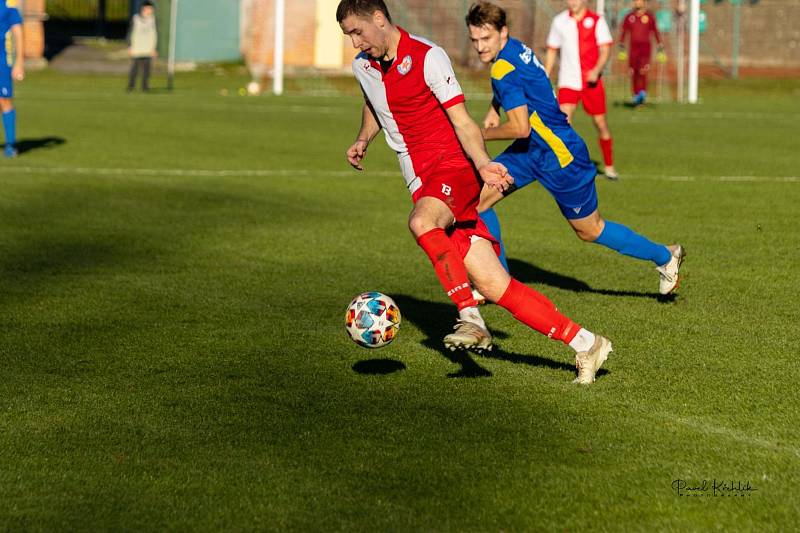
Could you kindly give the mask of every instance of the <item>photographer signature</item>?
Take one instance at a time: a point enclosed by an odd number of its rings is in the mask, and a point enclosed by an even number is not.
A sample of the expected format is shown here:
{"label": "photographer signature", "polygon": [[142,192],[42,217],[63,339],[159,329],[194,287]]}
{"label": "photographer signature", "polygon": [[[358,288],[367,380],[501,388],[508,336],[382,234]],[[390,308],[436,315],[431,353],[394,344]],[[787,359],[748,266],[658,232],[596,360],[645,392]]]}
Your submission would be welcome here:
{"label": "photographer signature", "polygon": [[716,479],[708,480],[692,481],[680,479],[675,479],[672,483],[672,489],[676,492],[678,496],[705,496],[709,497],[740,496],[749,496],[758,489],[752,486],[749,481],[718,480]]}

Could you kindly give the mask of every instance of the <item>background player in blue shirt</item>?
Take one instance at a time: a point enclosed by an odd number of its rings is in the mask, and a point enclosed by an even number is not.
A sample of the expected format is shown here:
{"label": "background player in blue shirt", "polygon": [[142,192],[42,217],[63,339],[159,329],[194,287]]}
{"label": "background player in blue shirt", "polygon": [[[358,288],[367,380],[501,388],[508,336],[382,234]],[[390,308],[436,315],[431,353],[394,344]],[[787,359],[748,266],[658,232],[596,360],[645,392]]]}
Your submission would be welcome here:
{"label": "background player in blue shirt", "polygon": [[24,77],[24,59],[22,21],[19,11],[6,5],[6,0],[0,0],[0,38],[2,38],[2,58],[0,58],[0,109],[2,113],[2,121],[5,134],[5,142],[4,153],[5,157],[14,157],[18,154],[15,147],[16,139],[16,114],[13,104],[13,80],[21,81]]}
{"label": "background player in blue shirt", "polygon": [[[685,254],[681,245],[666,246],[654,243],[621,224],[604,220],[599,213],[595,182],[596,170],[583,140],[571,127],[560,109],[544,69],[529,47],[508,35],[505,10],[489,2],[479,2],[472,5],[466,18],[471,41],[483,63],[492,64],[491,70],[493,101],[484,123],[485,140],[510,139],[515,141],[494,160],[505,165],[516,182],[504,193],[483,188],[479,209],[482,218],[496,239],[500,242],[500,226],[492,206],[508,194],[537,180],[554,198],[567,221],[582,240],[603,245],[625,255],[653,262],[660,274],[659,293],[671,293],[678,285],[678,270]],[[508,120],[500,124],[499,108],[505,109]]]}

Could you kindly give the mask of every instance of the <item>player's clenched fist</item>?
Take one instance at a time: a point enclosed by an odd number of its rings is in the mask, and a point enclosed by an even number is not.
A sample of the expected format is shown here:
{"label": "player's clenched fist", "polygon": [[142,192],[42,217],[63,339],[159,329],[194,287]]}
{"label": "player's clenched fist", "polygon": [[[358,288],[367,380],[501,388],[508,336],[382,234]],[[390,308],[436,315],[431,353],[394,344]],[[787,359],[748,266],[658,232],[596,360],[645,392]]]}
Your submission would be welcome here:
{"label": "player's clenched fist", "polygon": [[478,169],[478,171],[483,181],[489,186],[496,189],[501,192],[507,190],[514,182],[513,178],[508,172],[507,168],[502,164],[495,162],[491,162]]}
{"label": "player's clenched fist", "polygon": [[347,150],[346,154],[348,162],[357,170],[364,170],[360,163],[366,154],[368,143],[363,140],[358,140]]}
{"label": "player's clenched fist", "polygon": [[494,108],[490,108],[485,117],[483,121],[483,128],[486,129],[498,127],[500,124],[500,116]]}

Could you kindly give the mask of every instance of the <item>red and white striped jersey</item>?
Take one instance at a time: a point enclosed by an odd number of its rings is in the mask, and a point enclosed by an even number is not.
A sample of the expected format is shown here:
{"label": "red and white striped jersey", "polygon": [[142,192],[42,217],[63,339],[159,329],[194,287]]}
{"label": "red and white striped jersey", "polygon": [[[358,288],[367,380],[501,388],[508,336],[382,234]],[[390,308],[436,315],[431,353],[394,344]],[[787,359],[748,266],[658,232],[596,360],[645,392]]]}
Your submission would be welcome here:
{"label": "red and white striped jersey", "polygon": [[599,46],[613,44],[613,39],[605,19],[594,12],[587,10],[580,20],[573,17],[569,10],[565,10],[554,17],[546,43],[548,48],[560,50],[560,63],[558,83],[558,88],[567,88],[579,91],[583,90],[587,72],[596,66],[599,58]]}
{"label": "red and white striped jersey", "polygon": [[353,70],[384,131],[387,143],[397,154],[404,178],[412,195],[421,185],[421,176],[436,163],[444,158],[457,157],[466,157],[445,110],[452,106],[465,101],[463,93],[454,73],[450,60],[444,50],[428,40],[409,34],[399,27],[401,34],[396,57],[390,68],[384,73],[379,62],[364,53],[359,54],[352,63]]}

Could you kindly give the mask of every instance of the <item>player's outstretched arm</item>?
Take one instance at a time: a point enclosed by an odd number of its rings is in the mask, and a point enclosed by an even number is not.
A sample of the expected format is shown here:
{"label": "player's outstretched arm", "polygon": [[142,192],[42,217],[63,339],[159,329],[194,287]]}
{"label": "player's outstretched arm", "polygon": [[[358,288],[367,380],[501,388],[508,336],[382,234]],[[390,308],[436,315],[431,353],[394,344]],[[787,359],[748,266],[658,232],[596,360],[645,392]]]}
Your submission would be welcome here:
{"label": "player's outstretched arm", "polygon": [[587,74],[587,82],[594,83],[599,79],[610,55],[611,44],[608,44],[599,46],[599,55],[597,63]]}
{"label": "player's outstretched arm", "polygon": [[546,52],[545,61],[545,71],[549,79],[552,72],[556,59],[558,52],[556,49],[548,47]]}
{"label": "player's outstretched arm", "polygon": [[501,191],[505,190],[513,183],[513,179],[503,165],[492,161],[486,150],[481,131],[469,115],[464,104],[460,103],[447,108],[447,114],[453,125],[457,136],[461,145],[478,170],[484,182],[491,187]]}
{"label": "player's outstretched arm", "polygon": [[16,51],[16,56],[14,65],[12,71],[13,78],[17,81],[23,81],[25,73],[24,68],[24,51],[23,32],[21,24],[12,25],[11,32],[14,40],[14,44]]}
{"label": "player's outstretched arm", "polygon": [[514,140],[522,138],[527,138],[530,134],[530,125],[527,105],[523,104],[506,112],[509,120],[500,125],[483,130],[484,139],[489,140]]}
{"label": "player's outstretched arm", "polygon": [[380,131],[380,126],[375,116],[374,111],[367,101],[362,108],[362,123],[356,141],[350,146],[346,152],[346,156],[349,163],[357,170],[364,170],[360,162],[365,157],[368,145]]}

